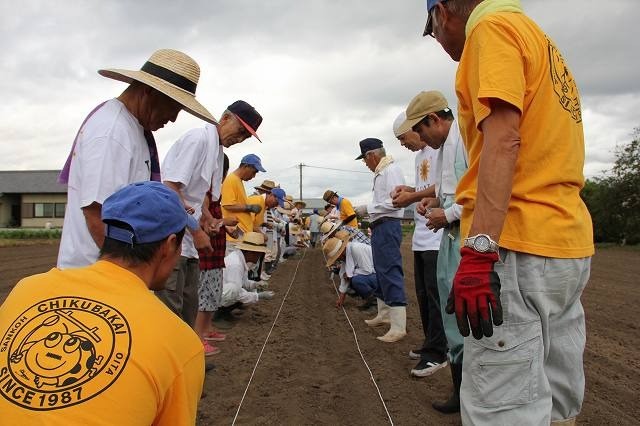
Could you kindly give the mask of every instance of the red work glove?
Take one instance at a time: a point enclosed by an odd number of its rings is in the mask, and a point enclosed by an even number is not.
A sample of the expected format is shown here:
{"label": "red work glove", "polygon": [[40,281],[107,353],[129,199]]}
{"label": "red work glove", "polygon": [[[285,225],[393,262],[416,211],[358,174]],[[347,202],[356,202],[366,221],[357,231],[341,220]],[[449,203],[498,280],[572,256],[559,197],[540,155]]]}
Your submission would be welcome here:
{"label": "red work glove", "polygon": [[468,336],[470,332],[469,325],[475,339],[480,339],[484,336],[489,337],[493,335],[493,325],[498,326],[502,324],[503,320],[502,308],[500,300],[500,280],[498,275],[494,270],[494,263],[499,260],[498,253],[493,252],[487,253],[480,253],[468,247],[462,247],[461,252],[462,257],[455,276],[445,311],[450,314],[455,313],[459,330],[463,336]]}

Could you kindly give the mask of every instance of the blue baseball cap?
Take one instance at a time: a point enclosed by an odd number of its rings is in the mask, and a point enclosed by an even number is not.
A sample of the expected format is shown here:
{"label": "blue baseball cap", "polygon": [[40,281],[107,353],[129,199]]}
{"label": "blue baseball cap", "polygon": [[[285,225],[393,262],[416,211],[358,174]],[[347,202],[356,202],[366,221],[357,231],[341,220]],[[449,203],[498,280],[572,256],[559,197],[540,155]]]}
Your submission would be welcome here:
{"label": "blue baseball cap", "polygon": [[259,171],[262,172],[266,172],[266,171],[262,166],[260,158],[257,155],[253,154],[246,154],[241,160],[240,164],[250,165],[254,167]]}
{"label": "blue baseball cap", "polygon": [[359,142],[361,153],[356,159],[357,160],[361,159],[365,156],[366,152],[377,149],[382,148],[383,144],[381,140],[374,138],[366,138]]}
{"label": "blue baseball cap", "polygon": [[284,190],[280,188],[275,188],[270,191],[271,194],[275,196],[277,200],[280,207],[283,207],[284,205],[286,194]]}
{"label": "blue baseball cap", "polygon": [[[173,234],[180,232],[186,227],[190,229],[197,229],[198,223],[193,217],[187,213],[177,193],[160,182],[152,181],[132,183],[122,188],[107,198],[102,207],[102,220],[106,225],[106,236],[113,239],[133,245],[160,241]],[[122,227],[123,222],[130,228]]]}
{"label": "blue baseball cap", "polygon": [[431,11],[437,4],[447,0],[427,0],[427,20],[423,34],[423,37],[428,35],[432,33],[432,26]]}

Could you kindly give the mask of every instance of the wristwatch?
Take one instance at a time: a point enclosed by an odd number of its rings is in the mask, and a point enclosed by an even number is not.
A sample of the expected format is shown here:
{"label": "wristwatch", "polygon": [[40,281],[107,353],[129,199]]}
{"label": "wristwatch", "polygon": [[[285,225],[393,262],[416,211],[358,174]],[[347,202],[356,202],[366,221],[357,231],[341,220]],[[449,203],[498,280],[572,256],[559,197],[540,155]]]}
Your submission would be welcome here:
{"label": "wristwatch", "polygon": [[464,247],[468,247],[480,253],[494,252],[498,252],[499,248],[498,244],[494,241],[486,234],[478,234],[478,235],[464,239]]}

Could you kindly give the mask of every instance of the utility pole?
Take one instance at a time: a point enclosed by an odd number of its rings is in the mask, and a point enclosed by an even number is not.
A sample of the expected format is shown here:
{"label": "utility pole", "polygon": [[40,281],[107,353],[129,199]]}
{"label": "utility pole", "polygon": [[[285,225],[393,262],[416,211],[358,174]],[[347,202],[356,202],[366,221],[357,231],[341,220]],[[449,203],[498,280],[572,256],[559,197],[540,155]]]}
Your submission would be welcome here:
{"label": "utility pole", "polygon": [[299,165],[299,198],[302,202],[302,168],[304,165],[305,164],[301,163]]}

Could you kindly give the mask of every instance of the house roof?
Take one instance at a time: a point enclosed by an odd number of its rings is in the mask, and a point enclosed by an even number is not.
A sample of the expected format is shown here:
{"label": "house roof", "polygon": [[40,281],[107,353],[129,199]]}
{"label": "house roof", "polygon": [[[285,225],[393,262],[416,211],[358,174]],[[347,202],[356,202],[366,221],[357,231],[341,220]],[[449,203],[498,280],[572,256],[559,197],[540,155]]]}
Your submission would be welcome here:
{"label": "house roof", "polygon": [[67,187],[56,182],[60,171],[58,170],[33,170],[31,171],[0,171],[0,193],[30,194],[31,193],[67,193]]}

